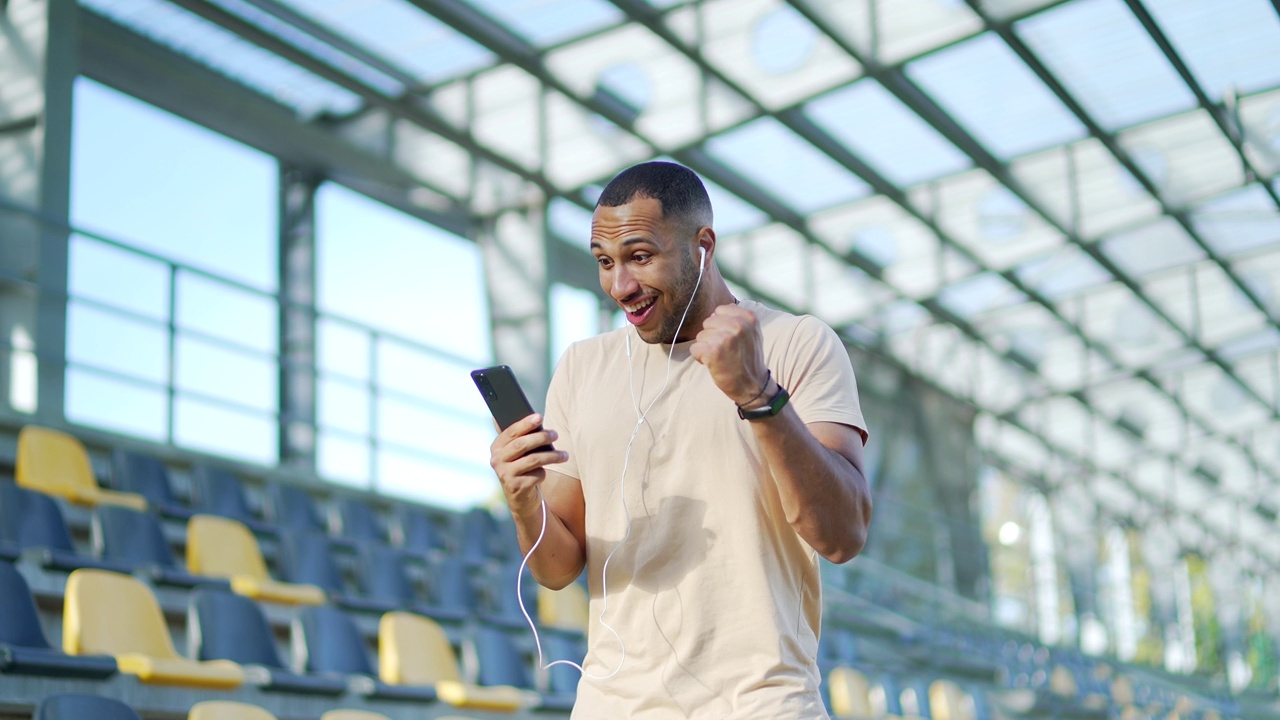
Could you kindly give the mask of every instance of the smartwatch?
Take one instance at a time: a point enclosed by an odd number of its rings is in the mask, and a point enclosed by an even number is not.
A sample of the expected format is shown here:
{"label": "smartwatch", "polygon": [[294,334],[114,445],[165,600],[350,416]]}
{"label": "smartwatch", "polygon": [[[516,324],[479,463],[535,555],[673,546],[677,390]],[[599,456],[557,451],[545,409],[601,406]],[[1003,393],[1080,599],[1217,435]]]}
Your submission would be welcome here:
{"label": "smartwatch", "polygon": [[767,404],[758,408],[746,409],[739,406],[737,410],[740,418],[751,421],[773,417],[780,413],[789,400],[789,394],[782,385],[778,384],[777,391]]}

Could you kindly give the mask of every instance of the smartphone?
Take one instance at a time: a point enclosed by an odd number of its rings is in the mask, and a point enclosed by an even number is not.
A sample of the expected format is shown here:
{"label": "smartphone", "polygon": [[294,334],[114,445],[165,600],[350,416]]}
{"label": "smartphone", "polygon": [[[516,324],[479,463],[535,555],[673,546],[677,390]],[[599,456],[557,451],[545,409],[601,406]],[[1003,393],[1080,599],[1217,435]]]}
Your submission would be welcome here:
{"label": "smartphone", "polygon": [[[534,412],[513,371],[506,364],[472,371],[471,376],[501,430],[505,430],[511,425]],[[555,449],[552,445],[545,445],[529,452],[551,451]]]}

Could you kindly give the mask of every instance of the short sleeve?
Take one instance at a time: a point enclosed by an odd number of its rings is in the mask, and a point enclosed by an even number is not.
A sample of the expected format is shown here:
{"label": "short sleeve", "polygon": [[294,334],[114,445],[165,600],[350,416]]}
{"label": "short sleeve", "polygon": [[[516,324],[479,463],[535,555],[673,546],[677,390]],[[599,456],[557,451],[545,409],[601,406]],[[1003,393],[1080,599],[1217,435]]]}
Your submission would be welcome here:
{"label": "short sleeve", "polygon": [[555,448],[568,453],[568,460],[563,463],[547,466],[552,470],[576,479],[580,479],[573,439],[575,434],[571,419],[574,415],[571,374],[572,359],[574,347],[570,346],[563,355],[553,374],[548,390],[543,423],[544,428],[554,431],[559,435],[554,444]]}
{"label": "short sleeve", "polygon": [[802,316],[797,324],[784,355],[785,360],[784,377],[778,379],[788,391],[797,413],[804,422],[835,422],[855,427],[866,442],[867,430],[860,405],[855,375],[847,349],[833,330],[823,322],[811,316]]}

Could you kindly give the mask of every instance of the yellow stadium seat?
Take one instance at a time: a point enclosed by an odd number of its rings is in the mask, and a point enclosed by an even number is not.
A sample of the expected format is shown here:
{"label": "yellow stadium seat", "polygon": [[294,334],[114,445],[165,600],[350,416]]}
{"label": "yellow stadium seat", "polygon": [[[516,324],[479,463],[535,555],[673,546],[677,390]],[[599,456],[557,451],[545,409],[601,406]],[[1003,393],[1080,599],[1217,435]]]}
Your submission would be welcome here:
{"label": "yellow stadium seat", "polygon": [[318,605],[325,603],[326,597],[322,589],[314,585],[286,583],[273,580],[269,575],[256,539],[246,526],[232,519],[209,515],[195,515],[188,521],[186,552],[187,568],[191,574],[230,579],[233,592],[259,600],[298,605]]}
{"label": "yellow stadium seat", "polygon": [[203,701],[192,707],[187,716],[187,720],[277,720],[276,716],[266,710],[256,706],[244,703],[229,701]]}
{"label": "yellow stadium seat", "polygon": [[526,693],[514,687],[502,686],[481,687],[463,682],[453,650],[445,634],[435,622],[425,617],[405,612],[389,612],[382,616],[379,626],[379,671],[381,680],[392,685],[434,686],[439,699],[456,707],[497,711],[517,711],[524,705]]}
{"label": "yellow stadium seat", "polygon": [[946,680],[936,680],[929,687],[929,701],[932,720],[977,720],[977,710],[973,697],[952,681]]}
{"label": "yellow stadium seat", "polygon": [[175,650],[162,612],[150,589],[140,581],[128,575],[93,569],[78,569],[68,576],[64,597],[63,650],[70,655],[110,655],[115,656],[120,672],[136,675],[144,683],[220,689],[240,687],[245,677],[239,664],[225,660],[198,662],[180,657]]}
{"label": "yellow stadium seat", "polygon": [[875,717],[870,700],[870,685],[866,677],[860,672],[848,667],[841,666],[832,669],[828,676],[828,690],[833,716],[841,720],[850,719],[864,720]]}
{"label": "yellow stadium seat", "polygon": [[589,622],[589,601],[586,591],[577,583],[571,583],[561,590],[555,591],[540,585],[538,587],[538,617],[542,626],[578,631],[586,633]]}
{"label": "yellow stadium seat", "polygon": [[337,709],[326,712],[321,718],[321,720],[391,720],[383,714],[363,710],[345,709]]}
{"label": "yellow stadium seat", "polygon": [[20,486],[63,498],[83,505],[116,504],[144,511],[147,507],[146,499],[141,495],[104,490],[98,485],[89,461],[88,453],[78,439],[65,433],[47,428],[28,425],[20,431],[18,439],[15,479]]}

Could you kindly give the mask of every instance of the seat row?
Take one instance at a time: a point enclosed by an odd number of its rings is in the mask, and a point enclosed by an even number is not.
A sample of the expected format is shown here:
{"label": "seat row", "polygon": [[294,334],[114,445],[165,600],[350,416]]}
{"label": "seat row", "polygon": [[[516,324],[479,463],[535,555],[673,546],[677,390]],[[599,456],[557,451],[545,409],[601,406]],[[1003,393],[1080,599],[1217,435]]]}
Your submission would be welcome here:
{"label": "seat row", "polygon": [[[38,704],[32,716],[32,720],[79,720],[90,717],[100,720],[141,720],[141,716],[128,705],[117,700],[90,695],[62,694],[47,697]],[[276,720],[275,716],[264,709],[249,704],[230,701],[204,701],[194,705],[186,716],[187,720]],[[389,720],[386,716],[365,710],[345,709],[336,709],[325,713],[319,720]]]}
{"label": "seat row", "polygon": [[[159,520],[149,513],[122,506],[104,505],[94,509],[92,522],[99,558],[77,553],[57,502],[50,497],[0,480],[0,558],[13,560],[25,553],[46,569],[66,572],[83,567],[139,574],[155,584],[188,588],[205,585],[219,586],[262,601],[297,605],[335,603],[351,610],[380,613],[398,609],[410,610],[450,624],[475,620],[517,628],[527,623],[516,594],[518,563],[479,568],[454,555],[428,562],[399,548],[378,544],[361,545],[353,563],[355,583],[347,583],[329,537],[313,532],[281,536],[277,543],[275,563],[280,578],[272,577],[257,538],[238,521],[211,515],[192,515],[185,527],[185,565],[176,560]],[[526,581],[524,604],[543,624],[583,632],[586,626],[587,601],[584,589],[578,583],[558,593]]]}
{"label": "seat row", "polygon": [[[132,576],[96,569],[79,569],[69,574],[63,604],[61,651],[51,645],[42,631],[36,607],[23,577],[12,565],[0,561],[0,673],[102,679],[119,673],[133,676],[143,683],[228,691],[247,683],[269,692],[338,697],[348,693],[372,700],[428,702],[437,700],[459,708],[512,711],[528,707],[563,711],[571,707],[578,677],[558,667],[541,680],[531,670],[531,658],[503,627],[473,626],[463,642],[476,662],[473,681],[465,679],[454,647],[441,627],[430,618],[402,611],[384,613],[377,624],[376,669],[364,637],[352,616],[331,605],[304,607],[291,625],[293,663],[285,664],[263,610],[253,600],[221,589],[202,587],[190,593],[187,657],[177,653],[160,606],[148,587]],[[585,651],[579,635],[548,633],[545,647],[550,657],[580,662]]]}
{"label": "seat row", "polygon": [[89,507],[115,505],[141,510],[149,508],[162,517],[185,521],[196,513],[217,515],[237,520],[258,535],[269,538],[299,532],[327,533],[338,548],[348,550],[364,543],[393,544],[413,553],[454,553],[473,565],[518,559],[513,527],[479,508],[461,516],[404,503],[396,503],[397,511],[384,521],[368,503],[353,495],[333,499],[330,512],[322,511],[320,501],[306,489],[276,481],[265,486],[260,502],[254,503],[244,483],[230,470],[199,463],[192,465],[187,503],[176,490],[168,466],[153,456],[117,448],[109,458],[108,488],[100,485],[85,447],[75,436],[40,426],[25,426],[19,433],[15,475],[18,485]]}

